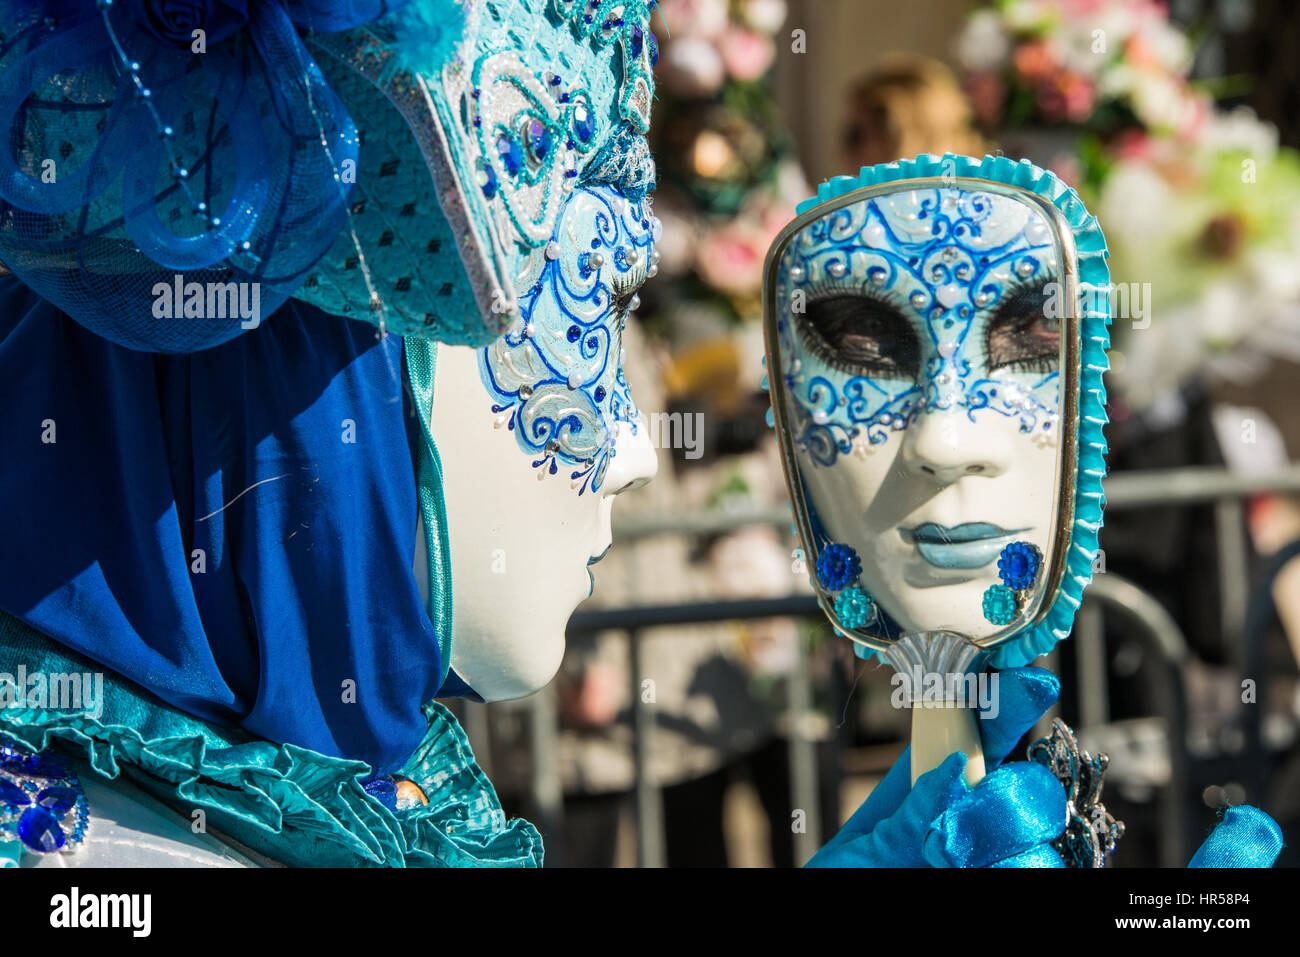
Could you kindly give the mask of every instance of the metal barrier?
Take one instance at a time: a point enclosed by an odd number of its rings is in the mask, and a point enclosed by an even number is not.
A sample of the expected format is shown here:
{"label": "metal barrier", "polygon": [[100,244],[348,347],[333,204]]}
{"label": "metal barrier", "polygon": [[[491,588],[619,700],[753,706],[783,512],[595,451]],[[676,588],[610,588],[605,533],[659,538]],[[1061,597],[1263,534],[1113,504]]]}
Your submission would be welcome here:
{"label": "metal barrier", "polygon": [[[1186,702],[1179,669],[1189,653],[1179,628],[1162,605],[1136,585],[1112,573],[1099,574],[1086,594],[1075,631],[1080,690],[1080,732],[1107,720],[1106,665],[1101,642],[1103,608],[1109,607],[1131,620],[1147,647],[1155,653],[1160,666],[1150,678],[1153,696],[1169,725],[1171,778],[1161,797],[1160,861],[1164,866],[1184,866],[1188,858],[1186,816],[1182,793],[1186,786]],[[1250,592],[1243,498],[1263,492],[1300,492],[1300,466],[1272,474],[1250,477],[1219,468],[1190,468],[1110,475],[1105,484],[1108,510],[1215,503],[1223,634],[1244,670],[1248,661],[1242,638]],[[647,772],[655,725],[653,710],[643,703],[639,689],[640,636],[642,628],[779,617],[821,615],[814,597],[805,594],[767,599],[635,607],[577,612],[568,623],[570,636],[609,630],[625,630],[629,639],[639,865],[651,867],[665,864],[662,802],[658,786]],[[791,526],[788,507],[629,517],[614,523],[614,540],[621,545],[654,536],[716,534],[756,525]],[[556,720],[553,695],[539,694],[532,699],[532,802],[557,820],[562,811],[554,732]],[[801,732],[801,721],[793,722],[790,755],[793,807],[807,810],[806,832],[794,834],[796,862],[805,862],[821,843],[815,743]],[[807,649],[801,638],[797,666],[790,678],[791,706],[808,709],[813,699]]]}

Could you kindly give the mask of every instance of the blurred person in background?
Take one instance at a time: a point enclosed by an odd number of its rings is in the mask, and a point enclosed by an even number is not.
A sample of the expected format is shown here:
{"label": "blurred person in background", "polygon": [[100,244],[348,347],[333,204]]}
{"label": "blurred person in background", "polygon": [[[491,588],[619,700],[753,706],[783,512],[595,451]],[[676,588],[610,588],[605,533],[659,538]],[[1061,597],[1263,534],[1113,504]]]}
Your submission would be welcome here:
{"label": "blurred person in background", "polygon": [[986,152],[985,144],[974,128],[971,106],[951,71],[939,61],[916,55],[894,54],[852,86],[843,137],[845,171],[927,153],[951,153],[980,156]]}

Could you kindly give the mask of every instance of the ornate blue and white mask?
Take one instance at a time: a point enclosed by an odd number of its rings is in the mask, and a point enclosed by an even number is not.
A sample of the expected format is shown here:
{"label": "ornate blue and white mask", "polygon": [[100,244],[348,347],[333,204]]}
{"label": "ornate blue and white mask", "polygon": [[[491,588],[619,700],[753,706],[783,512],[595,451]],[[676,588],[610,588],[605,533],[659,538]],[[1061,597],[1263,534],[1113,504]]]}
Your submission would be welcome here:
{"label": "ornate blue and white mask", "polygon": [[521,449],[533,458],[533,466],[555,476],[562,467],[577,493],[600,490],[621,429],[639,429],[639,414],[629,394],[622,369],[621,342],[624,323],[637,302],[637,291],[654,265],[653,243],[658,221],[650,216],[647,199],[631,200],[607,185],[576,190],[563,210],[536,279],[520,299],[521,313],[510,333],[481,351],[481,370],[498,416],[497,423],[514,431]]}
{"label": "ornate blue and white mask", "polygon": [[773,408],[800,530],[823,605],[839,629],[871,650],[883,651],[903,636],[945,632],[1027,661],[1068,632],[1078,594],[1090,576],[1099,511],[1100,377],[1104,356],[1107,282],[1101,236],[1075,195],[1054,177],[1025,163],[948,156],[877,167],[829,183],[773,245],[767,265],[765,299]]}

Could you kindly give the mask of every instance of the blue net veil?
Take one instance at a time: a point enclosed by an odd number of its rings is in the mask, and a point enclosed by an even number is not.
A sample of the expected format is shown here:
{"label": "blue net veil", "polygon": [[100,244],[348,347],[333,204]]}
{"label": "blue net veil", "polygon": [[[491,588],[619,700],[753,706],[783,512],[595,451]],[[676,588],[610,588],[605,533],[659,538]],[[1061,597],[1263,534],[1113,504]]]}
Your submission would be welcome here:
{"label": "blue net veil", "polygon": [[151,22],[148,0],[0,2],[0,260],[26,284],[91,330],[124,347],[186,353],[220,344],[249,327],[251,307],[267,316],[295,291],[346,223],[350,185],[340,171],[358,163],[357,125],[310,56],[299,30],[344,30],[405,5],[405,0],[246,2],[234,0],[193,4],[207,11],[203,55],[196,55],[190,22]]}

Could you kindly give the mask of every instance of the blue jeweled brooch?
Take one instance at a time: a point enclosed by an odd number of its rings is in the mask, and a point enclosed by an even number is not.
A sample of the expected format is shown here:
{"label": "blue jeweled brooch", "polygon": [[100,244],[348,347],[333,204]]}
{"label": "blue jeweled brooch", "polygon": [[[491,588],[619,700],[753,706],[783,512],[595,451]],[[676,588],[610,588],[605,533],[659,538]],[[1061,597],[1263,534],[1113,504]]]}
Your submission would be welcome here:
{"label": "blue jeweled brooch", "polygon": [[18,840],[26,850],[41,854],[75,850],[84,840],[89,818],[86,797],[76,774],[61,756],[46,752],[36,753],[16,744],[0,744],[0,842]]}

